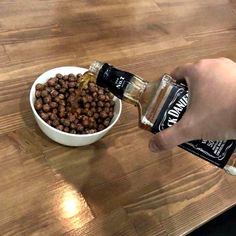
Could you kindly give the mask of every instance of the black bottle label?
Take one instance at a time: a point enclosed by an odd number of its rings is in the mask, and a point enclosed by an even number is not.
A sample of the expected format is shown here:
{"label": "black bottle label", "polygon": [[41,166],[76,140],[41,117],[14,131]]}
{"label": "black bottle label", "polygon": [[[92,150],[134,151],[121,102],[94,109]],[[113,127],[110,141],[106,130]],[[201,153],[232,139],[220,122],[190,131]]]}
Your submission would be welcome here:
{"label": "black bottle label", "polygon": [[[206,160],[219,167],[223,168],[234,151],[236,147],[236,140],[221,140],[217,141],[205,140],[197,140],[182,144],[181,143],[180,147]],[[152,129],[152,132],[155,133],[159,132],[173,125],[181,119],[186,110],[188,101],[188,92],[186,88],[176,84],[171,90],[158,116]]]}
{"label": "black bottle label", "polygon": [[119,70],[107,64],[104,64],[101,69],[97,77],[97,79],[96,83],[100,86],[106,88],[108,88],[110,92],[114,94],[117,97],[121,99],[123,98],[123,95],[126,88],[130,81],[133,76],[131,73]]}

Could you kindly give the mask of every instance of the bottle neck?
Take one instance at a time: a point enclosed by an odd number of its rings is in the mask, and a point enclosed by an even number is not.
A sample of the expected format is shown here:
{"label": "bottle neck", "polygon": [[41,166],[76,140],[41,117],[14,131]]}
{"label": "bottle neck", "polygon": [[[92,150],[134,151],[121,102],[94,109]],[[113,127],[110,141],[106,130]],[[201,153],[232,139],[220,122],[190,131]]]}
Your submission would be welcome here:
{"label": "bottle neck", "polygon": [[119,98],[135,105],[137,105],[139,102],[145,89],[148,82],[145,81],[141,78],[133,74],[117,69],[112,66],[105,63],[97,62],[95,62],[90,66],[89,71],[96,75],[96,83],[100,86],[106,88],[112,93]]}

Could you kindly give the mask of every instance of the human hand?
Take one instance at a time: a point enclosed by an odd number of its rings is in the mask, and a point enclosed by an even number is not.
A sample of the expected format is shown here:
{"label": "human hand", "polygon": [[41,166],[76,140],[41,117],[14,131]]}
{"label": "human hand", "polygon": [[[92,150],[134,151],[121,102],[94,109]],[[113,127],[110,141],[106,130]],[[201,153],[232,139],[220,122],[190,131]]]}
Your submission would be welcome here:
{"label": "human hand", "polygon": [[171,127],[153,136],[149,146],[152,151],[159,151],[169,149],[186,142],[199,139],[216,140],[223,140],[236,139],[236,63],[226,58],[221,58],[217,59],[207,59],[201,60],[197,63],[189,63],[175,69],[172,73],[173,78],[179,81],[185,79],[189,90],[189,99],[187,111],[186,111],[181,120]]}

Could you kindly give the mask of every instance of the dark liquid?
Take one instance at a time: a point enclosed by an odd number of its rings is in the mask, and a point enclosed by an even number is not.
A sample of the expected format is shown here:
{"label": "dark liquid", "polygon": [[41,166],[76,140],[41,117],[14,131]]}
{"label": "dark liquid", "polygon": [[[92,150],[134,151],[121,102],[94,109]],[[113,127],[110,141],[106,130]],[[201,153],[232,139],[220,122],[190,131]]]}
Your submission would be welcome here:
{"label": "dark liquid", "polygon": [[81,77],[79,83],[79,85],[75,91],[75,98],[71,105],[72,105],[72,110],[74,110],[78,108],[78,104],[81,97],[81,93],[83,89],[88,89],[88,86],[89,82],[93,82],[96,83],[96,78],[94,74],[90,72],[85,72]]}

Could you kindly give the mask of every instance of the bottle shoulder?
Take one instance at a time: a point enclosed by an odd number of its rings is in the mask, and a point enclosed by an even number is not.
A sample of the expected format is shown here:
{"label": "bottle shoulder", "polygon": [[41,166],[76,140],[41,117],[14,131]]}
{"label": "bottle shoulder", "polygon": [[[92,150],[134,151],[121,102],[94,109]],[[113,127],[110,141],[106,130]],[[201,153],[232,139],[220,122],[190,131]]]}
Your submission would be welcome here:
{"label": "bottle shoulder", "polygon": [[141,112],[140,112],[142,123],[146,124],[152,127],[153,126],[155,122],[157,117],[166,101],[166,97],[167,98],[173,84],[171,83],[166,83],[163,79],[163,76],[162,79],[152,82],[148,83],[141,99],[140,100]]}

